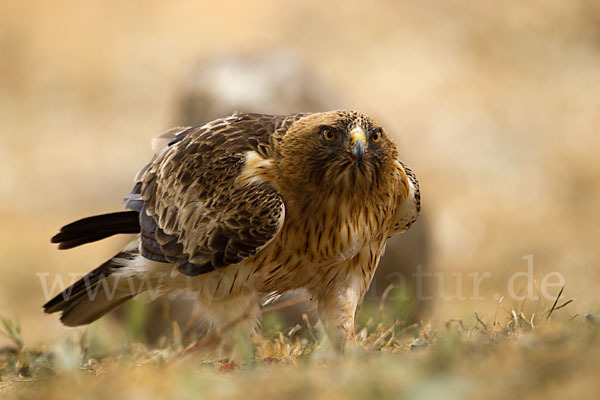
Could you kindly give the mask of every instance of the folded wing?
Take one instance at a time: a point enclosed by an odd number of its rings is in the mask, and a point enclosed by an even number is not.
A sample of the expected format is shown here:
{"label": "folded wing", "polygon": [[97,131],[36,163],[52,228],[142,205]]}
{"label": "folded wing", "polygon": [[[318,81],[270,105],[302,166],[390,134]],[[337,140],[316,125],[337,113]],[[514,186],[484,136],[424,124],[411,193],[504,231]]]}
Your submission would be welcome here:
{"label": "folded wing", "polygon": [[127,207],[140,212],[141,240],[141,251],[143,256],[153,260],[174,263],[182,274],[194,276],[238,263],[255,254],[273,239],[281,227],[285,213],[284,203],[276,189],[269,181],[260,178],[248,179],[246,167],[250,153],[268,162],[273,152],[277,150],[278,141],[292,121],[300,116],[280,117],[256,114],[242,114],[212,122],[202,127],[181,129],[161,138],[162,143],[169,143],[164,147],[157,146],[155,159],[143,169],[134,188],[127,198]]}

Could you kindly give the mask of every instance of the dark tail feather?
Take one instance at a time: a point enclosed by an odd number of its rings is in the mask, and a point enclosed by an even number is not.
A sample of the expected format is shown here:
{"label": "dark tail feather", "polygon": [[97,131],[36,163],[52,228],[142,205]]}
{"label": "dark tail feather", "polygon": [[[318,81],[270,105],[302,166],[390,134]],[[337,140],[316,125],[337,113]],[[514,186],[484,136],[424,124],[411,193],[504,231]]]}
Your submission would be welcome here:
{"label": "dark tail feather", "polygon": [[[127,247],[108,261],[89,273],[49,301],[43,306],[45,313],[63,312],[60,319],[66,326],[76,326],[89,324],[138,294],[126,281],[120,282],[112,276],[115,271],[125,266],[128,260],[133,260],[138,253],[137,246],[132,246]],[[133,244],[140,243],[136,240]]]}
{"label": "dark tail feather", "polygon": [[100,240],[116,234],[129,233],[140,233],[139,213],[136,211],[125,211],[100,215],[84,218],[69,224],[61,228],[59,233],[52,237],[51,242],[59,244],[58,249],[69,249],[84,244]]}

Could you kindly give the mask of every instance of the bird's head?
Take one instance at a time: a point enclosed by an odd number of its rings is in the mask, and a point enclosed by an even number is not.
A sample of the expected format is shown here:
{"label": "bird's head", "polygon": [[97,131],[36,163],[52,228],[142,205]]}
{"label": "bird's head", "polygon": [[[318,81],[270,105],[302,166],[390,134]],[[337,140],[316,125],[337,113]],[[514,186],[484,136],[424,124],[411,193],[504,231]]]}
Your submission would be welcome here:
{"label": "bird's head", "polygon": [[383,175],[390,172],[394,167],[394,161],[397,157],[397,149],[391,138],[384,129],[368,116],[354,111],[332,111],[320,113],[310,114],[294,122],[282,140],[281,148],[282,158],[281,163],[282,169],[292,181],[308,190],[327,187],[339,191],[342,186],[357,192],[367,190],[377,184]]}

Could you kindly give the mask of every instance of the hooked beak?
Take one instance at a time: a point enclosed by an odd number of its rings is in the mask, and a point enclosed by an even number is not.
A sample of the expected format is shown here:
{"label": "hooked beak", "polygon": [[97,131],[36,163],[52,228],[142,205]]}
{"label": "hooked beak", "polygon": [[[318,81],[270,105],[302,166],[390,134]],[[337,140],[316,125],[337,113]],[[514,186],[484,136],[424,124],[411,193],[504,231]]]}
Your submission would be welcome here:
{"label": "hooked beak", "polygon": [[354,159],[360,162],[364,161],[365,157],[365,150],[366,140],[365,135],[363,131],[360,127],[356,127],[351,133],[351,140],[350,145],[351,149],[351,153]]}

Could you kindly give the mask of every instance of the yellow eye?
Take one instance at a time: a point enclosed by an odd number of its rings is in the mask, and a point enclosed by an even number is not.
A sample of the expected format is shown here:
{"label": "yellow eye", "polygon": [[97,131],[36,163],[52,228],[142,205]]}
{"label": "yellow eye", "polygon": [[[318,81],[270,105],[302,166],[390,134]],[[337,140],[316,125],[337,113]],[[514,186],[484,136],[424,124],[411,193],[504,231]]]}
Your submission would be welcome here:
{"label": "yellow eye", "polygon": [[371,136],[371,140],[376,143],[380,141],[381,137],[381,132],[379,131],[375,131]]}
{"label": "yellow eye", "polygon": [[326,128],[324,130],[323,128],[322,134],[325,141],[330,142],[334,140],[335,138],[335,134],[333,130]]}

